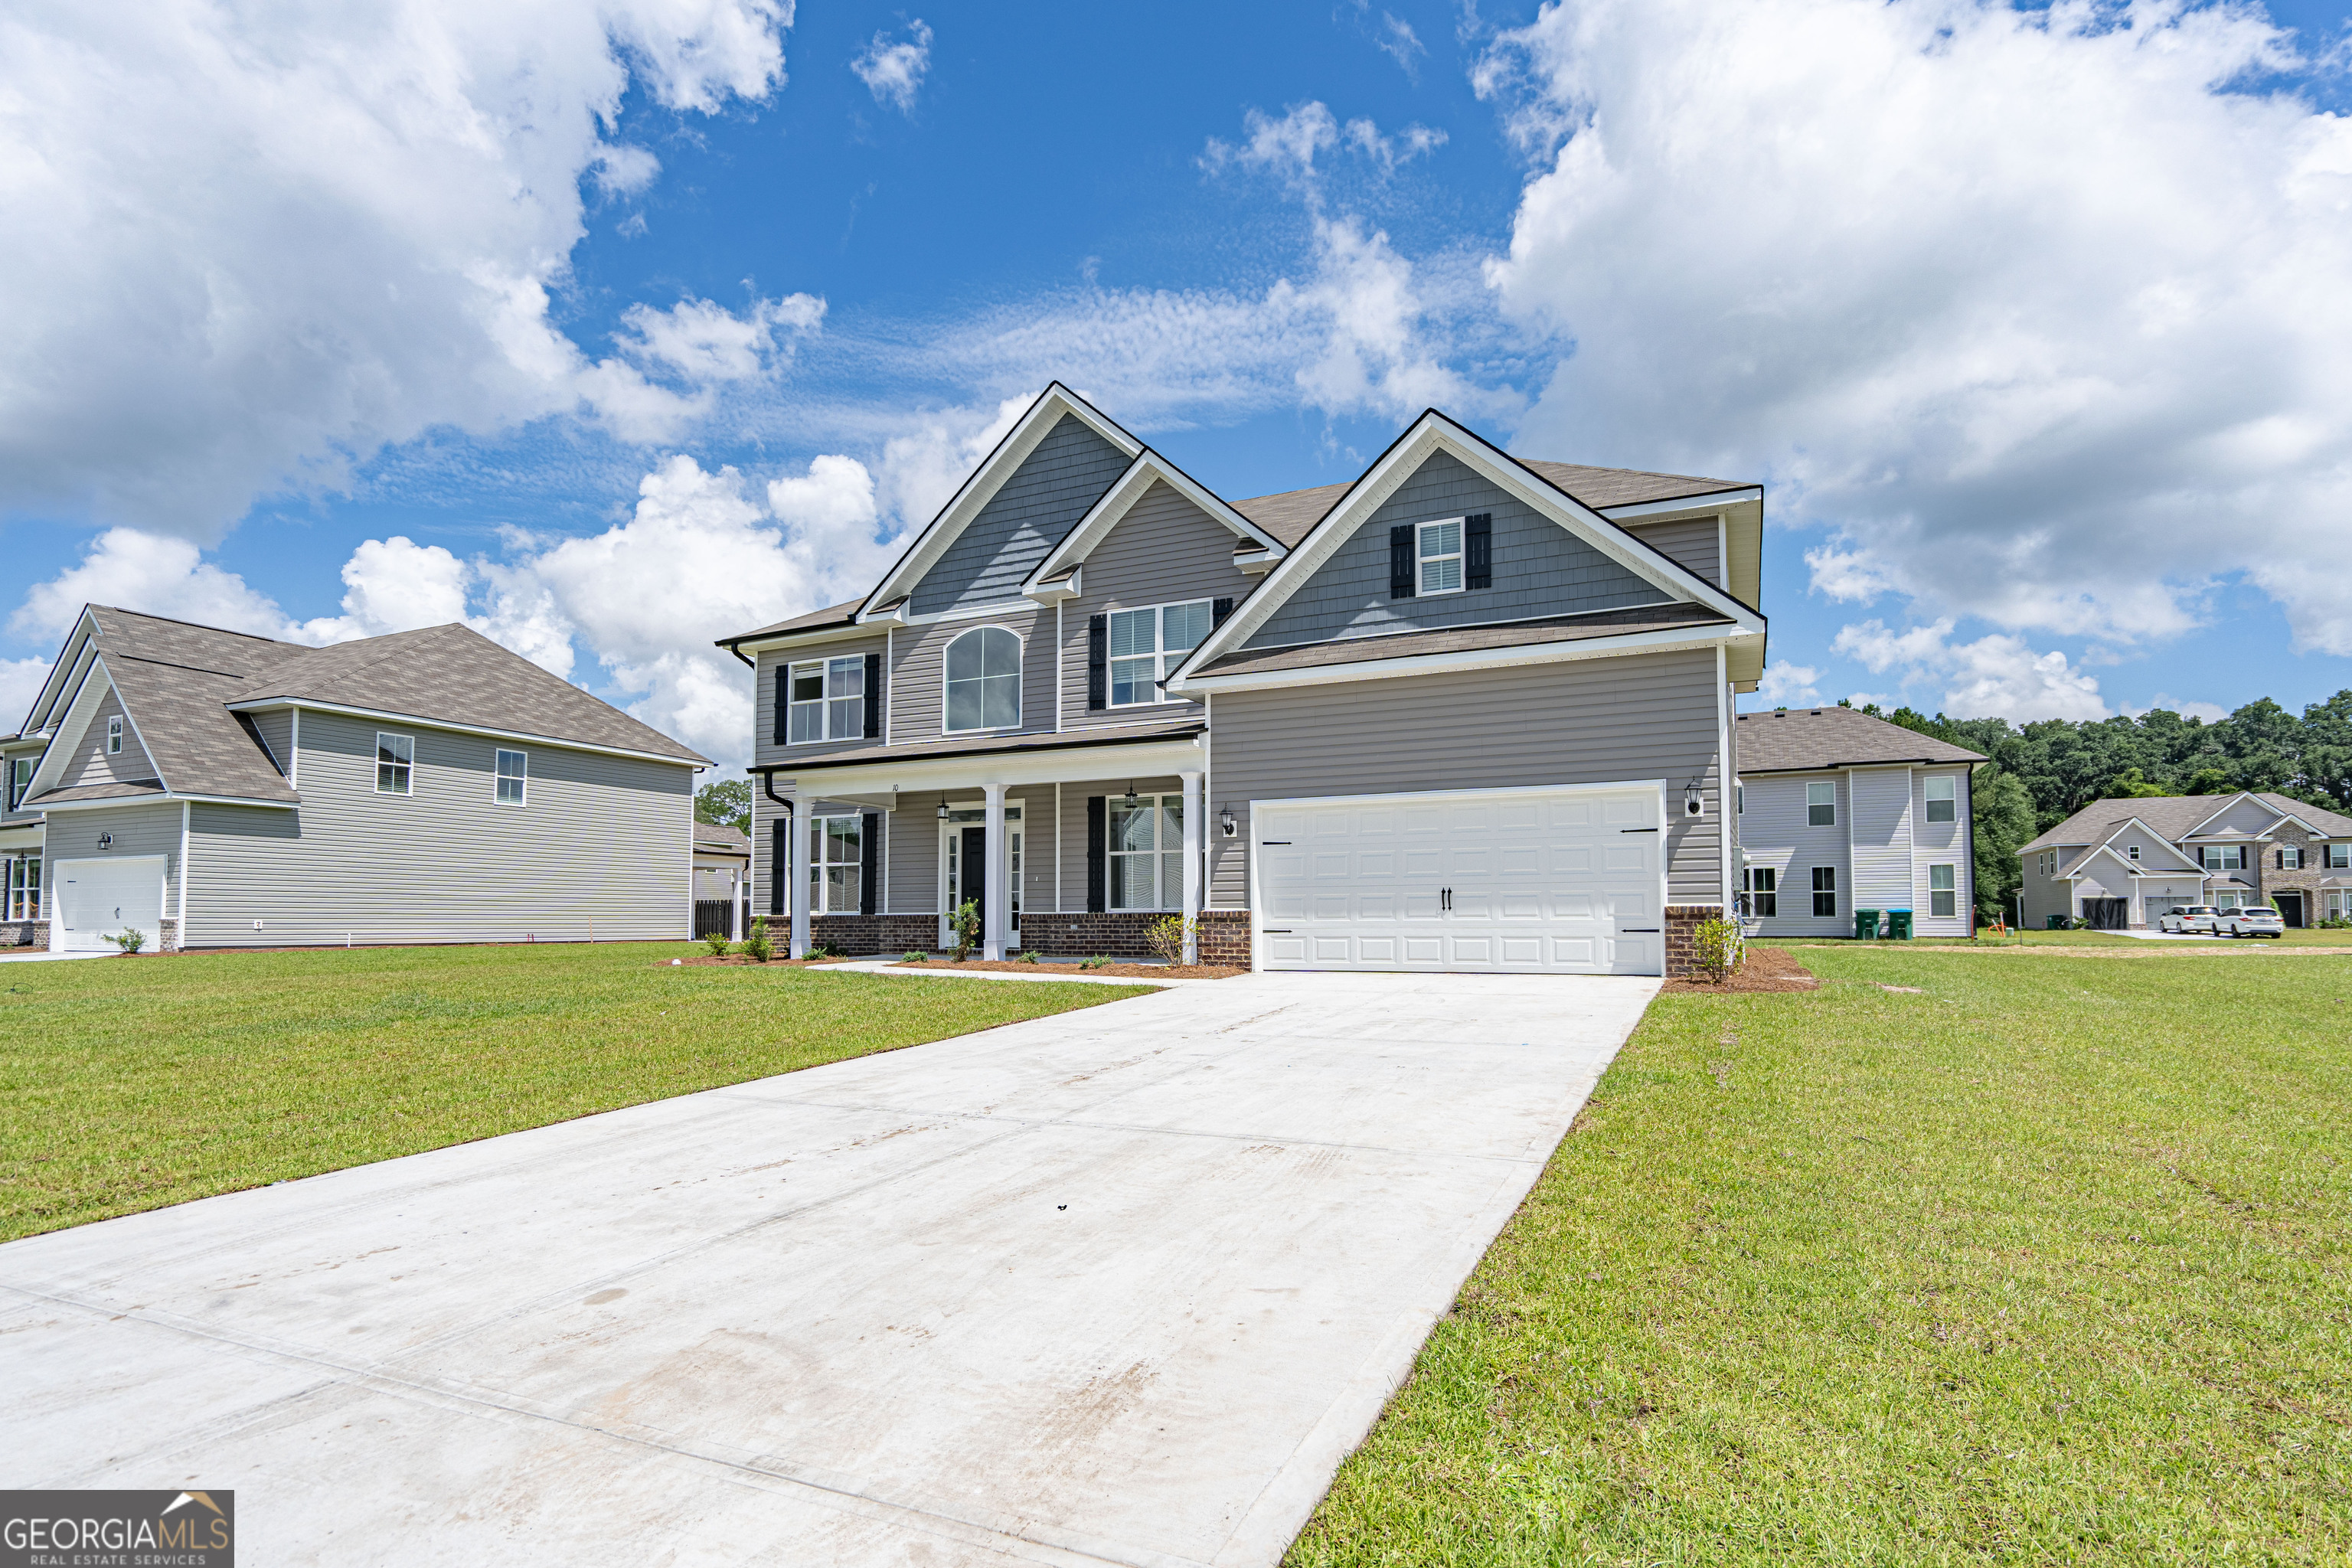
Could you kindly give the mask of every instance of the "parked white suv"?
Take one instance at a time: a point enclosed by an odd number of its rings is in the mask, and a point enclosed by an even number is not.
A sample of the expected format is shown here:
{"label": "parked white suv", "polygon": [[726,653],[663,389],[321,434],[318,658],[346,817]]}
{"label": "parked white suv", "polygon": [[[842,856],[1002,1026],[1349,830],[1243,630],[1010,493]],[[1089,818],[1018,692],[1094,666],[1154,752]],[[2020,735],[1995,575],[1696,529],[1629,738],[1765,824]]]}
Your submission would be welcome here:
{"label": "parked white suv", "polygon": [[2214,932],[2214,923],[2220,912],[2214,906],[2173,907],[2160,917],[2159,929],[2166,932],[2210,934]]}
{"label": "parked white suv", "polygon": [[2282,938],[2284,928],[2283,917],[2275,908],[2250,906],[2220,911],[2214,928],[2218,933],[2232,937],[2259,937]]}

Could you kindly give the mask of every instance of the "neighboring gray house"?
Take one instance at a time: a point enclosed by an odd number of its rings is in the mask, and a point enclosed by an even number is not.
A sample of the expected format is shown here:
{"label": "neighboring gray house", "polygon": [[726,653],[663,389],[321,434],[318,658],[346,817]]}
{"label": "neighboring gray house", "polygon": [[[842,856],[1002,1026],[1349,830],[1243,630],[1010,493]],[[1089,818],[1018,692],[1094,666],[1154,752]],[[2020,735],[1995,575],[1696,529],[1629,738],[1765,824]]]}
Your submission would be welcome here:
{"label": "neighboring gray house", "polygon": [[2223,908],[2270,903],[2294,927],[2352,913],[2352,818],[2276,794],[2243,792],[2227,795],[2106,799],[2092,803],[2021,847],[2024,924],[2041,928],[2053,916],[2081,918],[2106,930],[2154,925],[2167,908],[2203,903]]}
{"label": "neighboring gray house", "polygon": [[1514,459],[1434,410],[1422,416],[1357,479],[1248,500],[1224,500],[1059,384],[1049,388],[866,596],[722,641],[757,670],[754,876],[765,909],[790,917],[795,952],[815,940],[860,952],[938,947],[958,904],[982,905],[987,952],[1136,953],[1152,920],[1197,914],[1203,955],[1265,967],[1661,973],[1696,922],[1731,903],[1736,845],[1722,808],[1731,760],[1732,699],[1761,676],[1766,626],[1759,599],[1762,490],[1734,481]]}
{"label": "neighboring gray house", "polygon": [[1911,910],[1918,936],[1967,936],[1973,933],[1970,768],[1985,757],[1847,707],[1741,713],[1735,723],[1743,910],[1753,930],[1763,935],[1853,935],[1855,910]]}
{"label": "neighboring gray house", "polygon": [[128,927],[163,948],[684,938],[690,927],[692,779],[708,760],[461,625],[450,625],[317,648],[92,605],[77,621],[20,736],[3,742],[12,811],[0,821],[12,889],[38,888],[10,904],[15,935],[60,950],[96,950]]}

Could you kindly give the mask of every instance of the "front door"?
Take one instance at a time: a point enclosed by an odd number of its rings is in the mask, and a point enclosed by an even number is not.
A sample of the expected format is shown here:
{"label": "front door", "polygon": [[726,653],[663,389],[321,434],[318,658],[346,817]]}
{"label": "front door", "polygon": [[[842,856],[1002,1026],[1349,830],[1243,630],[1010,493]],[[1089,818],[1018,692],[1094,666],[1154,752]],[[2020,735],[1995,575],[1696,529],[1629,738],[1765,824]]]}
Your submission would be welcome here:
{"label": "front door", "polygon": [[[981,906],[983,931],[987,916],[986,837],[983,809],[957,807],[941,825],[941,889],[940,946],[953,946],[952,913],[968,900]],[[1020,945],[1021,900],[1018,889],[1023,866],[1023,830],[1021,807],[1007,807],[1006,837],[1013,894],[1008,920],[1007,942],[1012,948]]]}
{"label": "front door", "polygon": [[2306,924],[2304,904],[2304,896],[2300,893],[2281,893],[2274,897],[2273,903],[2280,911],[2284,924],[2292,928],[2304,928]]}

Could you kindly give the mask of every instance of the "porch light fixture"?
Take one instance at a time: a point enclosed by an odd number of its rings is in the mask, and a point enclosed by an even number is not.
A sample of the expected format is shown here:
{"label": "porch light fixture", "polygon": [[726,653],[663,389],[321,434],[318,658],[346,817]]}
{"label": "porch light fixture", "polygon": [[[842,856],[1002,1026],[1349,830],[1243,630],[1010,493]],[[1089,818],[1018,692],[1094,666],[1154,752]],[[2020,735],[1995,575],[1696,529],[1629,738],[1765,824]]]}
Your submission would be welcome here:
{"label": "porch light fixture", "polygon": [[1128,809],[1132,810],[1139,805],[1139,798],[1130,781],[1122,804]]}
{"label": "porch light fixture", "polygon": [[1237,833],[1237,821],[1228,804],[1221,808],[1219,818],[1220,830],[1223,837],[1229,838],[1234,837]]}
{"label": "porch light fixture", "polygon": [[939,820],[944,822],[950,819],[950,807],[943,799],[938,808],[937,814]]}
{"label": "porch light fixture", "polygon": [[1703,814],[1703,798],[1699,784],[1694,781],[1686,785],[1684,804],[1686,816],[1697,816]]}

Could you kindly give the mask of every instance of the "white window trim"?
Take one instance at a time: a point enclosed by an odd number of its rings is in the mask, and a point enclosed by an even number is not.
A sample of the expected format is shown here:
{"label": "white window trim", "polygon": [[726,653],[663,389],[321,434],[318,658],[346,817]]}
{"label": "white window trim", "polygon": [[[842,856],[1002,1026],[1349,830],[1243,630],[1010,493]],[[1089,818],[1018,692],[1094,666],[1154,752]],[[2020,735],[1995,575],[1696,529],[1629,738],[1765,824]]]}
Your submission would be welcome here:
{"label": "white window trim", "polygon": [[[1958,779],[1951,775],[1929,775],[1923,782],[1924,817],[1928,823],[1957,822]],[[1935,816],[1933,808],[1939,804],[1948,805],[1951,815],[1940,819]]]}
{"label": "white window trim", "polygon": [[[1748,911],[1755,919],[1777,919],[1778,868],[1751,865],[1743,871],[1741,893],[1748,900]],[[1765,910],[1756,907],[1755,900],[1759,898],[1768,898],[1775,900],[1771,910]],[[1758,878],[1769,879],[1771,886],[1758,886]]]}
{"label": "white window trim", "polygon": [[110,755],[119,755],[122,752],[125,724],[123,717],[118,714],[108,718],[105,740],[105,754]]}
{"label": "white window trim", "polygon": [[[1837,902],[1842,891],[1837,883],[1837,868],[1834,865],[1823,866],[1816,865],[1810,868],[1811,873],[1809,891],[1813,901],[1809,907],[1809,919],[1838,919]],[[1819,900],[1825,891],[1832,900],[1832,911],[1825,916],[1819,911]],[[1829,875],[1829,886],[1825,889],[1822,886],[1821,876],[1824,871]]]}
{"label": "white window trim", "polygon": [[[1810,781],[1806,785],[1807,826],[1811,827],[1835,826],[1837,822],[1836,787],[1834,782]],[[1812,821],[1812,810],[1825,804],[1832,814],[1826,822]],[[1830,797],[1827,802],[1816,802],[1811,798],[1815,789],[1827,789]]]}
{"label": "white window trim", "polygon": [[[1118,606],[1106,611],[1106,709],[1131,709],[1139,707],[1186,703],[1188,699],[1167,697],[1160,683],[1192,651],[1189,648],[1171,652],[1164,646],[1164,613],[1168,608],[1204,605],[1213,619],[1214,598],[1198,598],[1132,606]],[[1108,652],[1109,620],[1120,615],[1149,613],[1152,617],[1154,647],[1152,654],[1118,655]],[[1150,657],[1154,659],[1154,678],[1150,688],[1153,695],[1140,701],[1120,703],[1116,697],[1118,686],[1110,667],[1124,661]]]}
{"label": "white window trim", "polygon": [[[811,838],[809,848],[810,889],[810,910],[813,915],[862,913],[864,885],[864,813],[830,813],[811,817],[808,824]],[[845,910],[830,909],[825,895],[828,885],[824,873],[827,866],[854,865],[860,869],[860,907]],[[849,861],[827,861],[823,858],[823,850],[829,838],[824,828],[827,823],[846,820],[859,822],[859,853],[856,859]]]}
{"label": "white window trim", "polygon": [[[1466,562],[1467,516],[1431,520],[1414,524],[1414,588],[1416,597],[1441,596],[1466,591],[1467,565]],[[1455,550],[1432,557],[1423,554],[1423,539],[1427,530],[1450,526],[1456,528]],[[1456,584],[1450,588],[1430,588],[1425,585],[1424,566],[1452,559],[1457,563]]]}
{"label": "white window trim", "polygon": [[[864,689],[865,657],[861,655],[830,656],[812,659],[788,660],[779,673],[786,692],[786,745],[813,745],[847,739],[864,739],[866,705],[875,700],[875,693]],[[834,664],[856,665],[860,672],[859,716],[853,731],[834,732],[831,725],[832,704],[838,700],[827,695],[827,687]],[[795,672],[811,668],[815,668],[821,694],[812,702],[801,702],[791,696]],[[812,706],[817,710],[817,733],[803,740],[792,740],[793,710]]]}
{"label": "white window trim", "polygon": [[[415,795],[415,738],[413,734],[378,731],[371,761],[375,772],[375,793],[383,795],[413,798]],[[404,781],[408,787],[399,790],[387,790],[383,787],[383,743],[386,739],[404,742],[407,744],[407,762],[396,764],[404,769]]]}
{"label": "white window trim", "polygon": [[[1957,863],[1931,863],[1928,868],[1929,919],[1958,918],[1958,891]],[[1950,898],[1953,906],[1948,911],[1937,912],[1935,908],[1935,900],[1939,894]],[[1936,874],[1942,871],[1948,879],[1948,885],[1939,888],[1935,885]]]}
{"label": "white window trim", "polygon": [[1181,873],[1172,900],[1146,906],[1118,906],[1110,901],[1112,862],[1118,858],[1153,860],[1156,893],[1165,899],[1171,890],[1159,885],[1164,879],[1165,856],[1182,856],[1181,828],[1178,829],[1180,842],[1173,848],[1157,841],[1166,819],[1161,814],[1172,805],[1181,815],[1182,798],[1181,792],[1137,795],[1137,809],[1150,808],[1155,825],[1155,847],[1148,851],[1120,851],[1112,849],[1109,839],[1111,808],[1124,809],[1125,795],[1107,797],[1105,818],[1105,905],[1108,913],[1155,913],[1181,911],[1182,896]]}
{"label": "white window trim", "polygon": [[[529,796],[529,773],[528,752],[512,748],[494,748],[493,786],[493,805],[527,807]],[[521,760],[521,772],[513,776],[521,787],[518,800],[507,801],[500,798],[500,793],[508,776],[503,771],[504,759],[510,756]]]}
{"label": "white window trim", "polygon": [[[996,625],[968,628],[949,640],[940,650],[940,721],[942,735],[970,735],[1015,732],[1022,729],[1025,710],[1026,648],[1024,637],[1013,627]],[[1016,662],[1014,674],[1015,714],[1011,723],[959,728],[949,725],[949,658],[954,645],[967,637],[991,630],[1002,631],[1013,637],[1016,644]]]}

